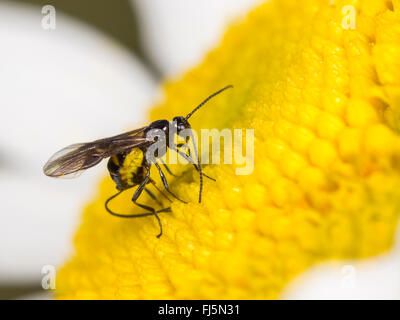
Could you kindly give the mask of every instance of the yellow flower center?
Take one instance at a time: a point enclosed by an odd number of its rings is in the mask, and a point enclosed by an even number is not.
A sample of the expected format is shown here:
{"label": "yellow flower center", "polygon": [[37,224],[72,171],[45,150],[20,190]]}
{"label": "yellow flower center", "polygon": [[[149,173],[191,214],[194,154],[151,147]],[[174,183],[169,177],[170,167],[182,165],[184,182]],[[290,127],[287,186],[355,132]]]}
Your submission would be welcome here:
{"label": "yellow flower center", "polygon": [[[281,0],[267,3],[257,8],[244,20],[232,25],[219,46],[208,55],[201,64],[177,80],[165,84],[166,99],[151,112],[151,119],[170,119],[178,115],[185,115],[208,95],[228,84],[234,84],[234,89],[215,98],[191,118],[191,125],[199,132],[201,128],[249,128],[255,131],[255,148],[254,171],[249,175],[235,175],[236,165],[210,165],[203,167],[206,174],[215,178],[216,182],[205,179],[203,202],[198,204],[198,173],[190,166],[178,165],[170,167],[181,177],[168,179],[171,189],[189,204],[173,201],[171,213],[160,214],[165,234],[157,240],[158,226],[154,217],[128,220],[112,217],[104,210],[104,201],[116,191],[110,178],[105,179],[95,200],[88,205],[83,216],[83,222],[75,238],[75,253],[59,273],[57,284],[59,298],[107,298],[252,299],[277,298],[284,287],[293,277],[317,262],[329,259],[358,258],[379,254],[391,246],[400,211],[400,140],[398,135],[400,122],[400,4],[399,0],[303,1]],[[130,200],[132,195],[127,192],[112,204],[115,212],[140,213]],[[352,10],[342,10],[349,5],[354,7],[356,28],[352,28]],[[142,203],[155,203],[143,194]],[[158,181],[156,170],[152,169],[152,178]]]}

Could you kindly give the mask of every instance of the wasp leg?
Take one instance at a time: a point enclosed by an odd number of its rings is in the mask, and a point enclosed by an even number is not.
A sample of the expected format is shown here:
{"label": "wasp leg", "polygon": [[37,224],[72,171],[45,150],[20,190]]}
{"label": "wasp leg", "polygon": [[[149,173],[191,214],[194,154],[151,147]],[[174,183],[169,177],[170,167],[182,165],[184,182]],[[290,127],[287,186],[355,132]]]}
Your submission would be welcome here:
{"label": "wasp leg", "polygon": [[[193,165],[198,172],[199,172],[199,168],[198,167],[194,161],[191,157],[190,155],[189,156],[178,149],[184,145],[185,144],[178,144],[176,149],[172,147],[171,149],[178,153],[180,155]],[[203,175],[204,176],[211,180],[215,181],[217,180],[209,176],[204,173],[202,173]],[[190,154],[190,149],[189,150],[189,154]]]}
{"label": "wasp leg", "polygon": [[161,206],[162,204],[161,202],[149,189],[145,188],[144,189],[149,196],[156,202]]}
{"label": "wasp leg", "polygon": [[[184,152],[180,151],[181,148],[187,144],[187,142],[185,143],[180,143],[176,145],[176,147],[179,151],[183,153]],[[190,157],[191,159],[190,154],[190,148],[187,148],[188,153],[184,154],[189,158]],[[192,159],[192,163],[194,164],[194,162]]]}
{"label": "wasp leg", "polygon": [[149,206],[144,205],[137,202],[138,197],[140,196],[146,185],[150,179],[150,166],[148,166],[146,175],[143,181],[142,181],[132,197],[132,201],[138,206],[148,211],[148,212],[140,214],[135,214],[125,215],[116,213],[109,209],[108,204],[109,202],[123,192],[124,190],[119,191],[118,193],[110,197],[105,203],[105,207],[108,212],[113,215],[118,217],[127,218],[133,218],[151,216],[155,216],[158,222],[160,228],[160,232],[157,236],[158,239],[162,234],[162,225],[158,213],[163,212],[170,212],[171,208],[170,207],[162,209],[157,211],[153,208]]}
{"label": "wasp leg", "polygon": [[176,177],[178,176],[172,173],[172,172],[164,161],[160,158],[160,161],[165,168],[167,172],[171,175],[175,177]]}
{"label": "wasp leg", "polygon": [[157,187],[156,183],[152,180],[150,180],[150,181],[158,192],[170,202],[172,202],[172,201],[161,189]]}
{"label": "wasp leg", "polygon": [[[165,168],[167,172],[171,175],[175,177],[179,177],[173,173],[172,172],[165,162],[161,159],[160,160],[161,162]],[[203,175],[211,180],[216,181],[215,179],[209,176],[204,173],[203,174]],[[191,162],[193,164],[197,171],[199,171],[198,166],[194,163],[193,159],[192,161],[188,161]],[[190,156],[190,149],[188,150],[189,156],[187,155],[188,159]],[[185,144],[183,144],[178,144],[178,146],[181,146]]]}
{"label": "wasp leg", "polygon": [[[150,216],[154,216],[157,218],[160,228],[161,231],[159,235],[157,235],[158,239],[162,234],[162,229],[161,222],[157,214],[159,213],[166,212],[171,212],[171,208],[169,207],[156,211],[147,210],[152,212],[148,212],[139,214],[128,214],[126,215],[113,212],[108,206],[108,204],[111,200],[115,198],[127,189],[120,191],[114,195],[109,198],[105,203],[105,207],[106,209],[111,215],[123,218],[137,218]],[[141,207],[146,209],[150,208],[154,210],[153,208],[145,206],[144,207],[141,205],[135,202],[135,204],[139,205]]]}
{"label": "wasp leg", "polygon": [[138,188],[136,190],[132,198],[133,203],[142,208],[151,212],[156,218],[158,222],[160,228],[160,232],[157,236],[158,239],[162,234],[162,226],[161,221],[154,208],[138,203],[137,200],[140,195],[148,182],[150,178],[150,167],[146,168],[148,169],[145,178],[140,184]]}
{"label": "wasp leg", "polygon": [[167,181],[163,172],[161,168],[156,162],[154,163],[158,170],[162,181],[164,186],[168,193],[172,195],[175,198],[180,201],[184,203],[188,203],[184,201],[177,197],[174,193],[170,191]]}

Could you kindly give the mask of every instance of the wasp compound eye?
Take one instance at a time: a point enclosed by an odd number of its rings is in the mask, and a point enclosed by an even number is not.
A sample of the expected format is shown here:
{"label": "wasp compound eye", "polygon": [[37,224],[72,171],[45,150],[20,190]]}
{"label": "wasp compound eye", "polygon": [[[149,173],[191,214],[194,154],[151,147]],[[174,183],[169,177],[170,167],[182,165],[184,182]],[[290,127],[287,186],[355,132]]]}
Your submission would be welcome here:
{"label": "wasp compound eye", "polygon": [[188,123],[185,119],[184,117],[179,117],[181,116],[173,118],[173,123],[177,133],[178,133],[183,130],[190,127]]}

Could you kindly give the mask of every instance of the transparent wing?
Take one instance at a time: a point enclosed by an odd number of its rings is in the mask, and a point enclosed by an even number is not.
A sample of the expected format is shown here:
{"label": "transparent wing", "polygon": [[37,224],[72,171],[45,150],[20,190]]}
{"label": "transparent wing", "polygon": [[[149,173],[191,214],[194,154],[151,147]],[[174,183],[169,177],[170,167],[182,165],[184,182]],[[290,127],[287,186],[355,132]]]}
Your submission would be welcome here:
{"label": "transparent wing", "polygon": [[78,177],[86,170],[80,170],[69,174],[66,174],[58,177],[56,178],[69,179],[73,179]]}
{"label": "transparent wing", "polygon": [[76,173],[82,170],[93,166],[99,163],[103,158],[95,155],[93,151],[93,147],[91,143],[80,143],[68,146],[55,153],[48,161],[45,165],[43,169],[44,173],[49,176],[54,177],[62,177],[69,174]]}
{"label": "transparent wing", "polygon": [[147,142],[144,136],[141,134],[145,128],[141,128],[123,134],[87,143],[79,143],[68,146],[55,153],[48,161],[43,168],[43,172],[48,176],[55,177],[76,177],[83,171],[98,164],[103,159],[139,146]]}

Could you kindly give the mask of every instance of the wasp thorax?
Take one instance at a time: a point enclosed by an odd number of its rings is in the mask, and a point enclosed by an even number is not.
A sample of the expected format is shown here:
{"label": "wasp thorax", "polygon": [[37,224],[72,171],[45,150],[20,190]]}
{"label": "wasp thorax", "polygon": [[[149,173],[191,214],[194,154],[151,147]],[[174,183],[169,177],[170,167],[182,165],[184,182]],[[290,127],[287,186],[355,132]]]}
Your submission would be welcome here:
{"label": "wasp thorax", "polygon": [[156,120],[158,121],[154,121],[146,128],[145,133],[151,130],[157,129],[163,131],[164,133],[168,133],[169,131],[169,121],[167,120]]}

